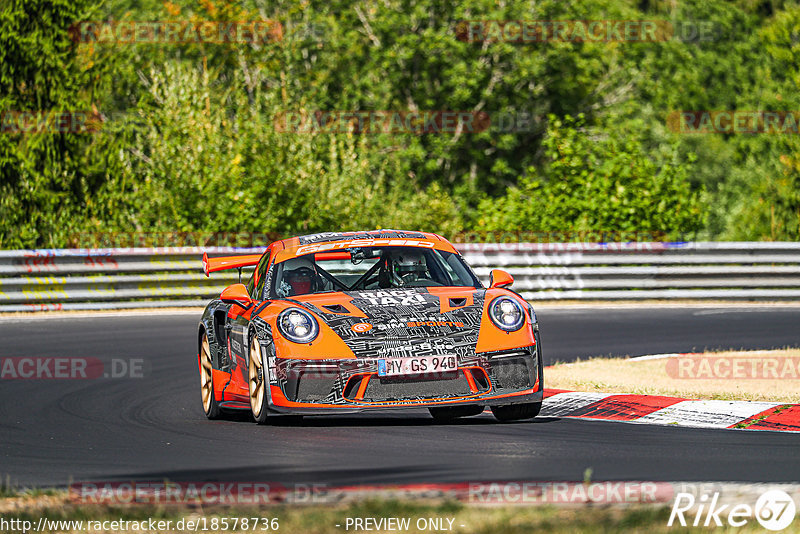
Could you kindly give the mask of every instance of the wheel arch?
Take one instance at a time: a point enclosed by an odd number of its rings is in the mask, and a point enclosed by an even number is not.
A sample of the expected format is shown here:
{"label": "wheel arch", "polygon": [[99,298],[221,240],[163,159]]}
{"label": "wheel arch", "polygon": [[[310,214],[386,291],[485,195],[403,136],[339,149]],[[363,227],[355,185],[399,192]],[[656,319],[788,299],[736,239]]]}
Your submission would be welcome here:
{"label": "wheel arch", "polygon": [[202,346],[202,342],[203,336],[206,332],[207,328],[206,328],[205,324],[201,323],[198,327],[198,335],[197,339],[198,345],[198,353],[200,349],[201,351]]}
{"label": "wheel arch", "polygon": [[215,368],[215,359],[214,355],[215,353],[214,346],[215,342],[213,332],[209,327],[209,326],[204,319],[198,326],[197,335],[198,359],[202,350],[203,337],[205,334],[208,338],[210,358],[211,357],[212,368]]}

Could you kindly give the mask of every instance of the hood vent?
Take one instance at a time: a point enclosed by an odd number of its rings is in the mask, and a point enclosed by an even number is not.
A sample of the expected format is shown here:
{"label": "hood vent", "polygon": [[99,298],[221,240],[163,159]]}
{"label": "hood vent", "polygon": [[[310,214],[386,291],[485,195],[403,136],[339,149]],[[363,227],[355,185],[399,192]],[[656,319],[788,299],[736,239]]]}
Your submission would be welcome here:
{"label": "hood vent", "polygon": [[324,305],[323,307],[327,310],[333,313],[347,313],[350,311],[342,305],[340,304],[335,304],[333,305]]}
{"label": "hood vent", "polygon": [[449,304],[451,308],[456,308],[465,306],[468,300],[464,297],[460,297],[458,298],[449,298]]}

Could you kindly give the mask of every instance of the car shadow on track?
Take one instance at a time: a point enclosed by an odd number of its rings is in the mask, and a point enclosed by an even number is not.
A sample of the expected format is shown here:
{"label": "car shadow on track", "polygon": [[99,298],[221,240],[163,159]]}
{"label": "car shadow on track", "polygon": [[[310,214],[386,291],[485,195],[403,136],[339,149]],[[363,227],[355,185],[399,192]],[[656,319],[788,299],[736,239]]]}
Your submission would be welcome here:
{"label": "car shadow on track", "polygon": [[[407,413],[398,413],[376,412],[365,414],[306,416],[299,418],[292,416],[276,416],[268,418],[267,426],[278,427],[383,427],[414,426],[418,427],[431,426],[476,426],[499,425],[540,424],[557,422],[561,418],[542,416],[527,420],[504,422],[497,421],[488,410],[480,415],[458,418],[448,421],[437,421],[424,412]],[[224,412],[220,420],[230,422],[253,423],[252,417],[247,410]]]}

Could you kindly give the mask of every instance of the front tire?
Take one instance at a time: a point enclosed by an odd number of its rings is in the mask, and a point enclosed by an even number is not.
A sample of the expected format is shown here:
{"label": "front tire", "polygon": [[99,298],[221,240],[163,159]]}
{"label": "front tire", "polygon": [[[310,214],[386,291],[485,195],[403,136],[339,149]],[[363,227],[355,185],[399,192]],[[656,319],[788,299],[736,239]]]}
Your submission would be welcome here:
{"label": "front tire", "polygon": [[261,346],[256,336],[252,336],[249,355],[248,376],[249,392],[251,411],[254,420],[259,424],[266,424],[268,417],[268,399],[266,389],[266,382],[265,377],[268,373],[264,368],[264,361],[262,357]]}
{"label": "front tire", "polygon": [[219,405],[214,396],[213,375],[213,368],[208,339],[204,331],[201,343],[199,361],[201,381],[201,398],[205,415],[210,420],[219,419],[221,411]]}
{"label": "front tire", "polygon": [[484,408],[483,406],[475,405],[467,405],[465,406],[456,406],[434,407],[430,407],[429,411],[431,415],[436,421],[443,422],[450,421],[457,418],[478,415],[483,412]]}
{"label": "front tire", "polygon": [[264,367],[264,359],[262,354],[261,345],[257,337],[253,334],[250,344],[250,349],[248,371],[248,379],[250,403],[252,416],[256,423],[263,425],[268,423],[277,424],[293,425],[300,424],[303,419],[303,415],[285,415],[277,416],[269,414],[267,388],[270,382],[266,379],[268,372]]}
{"label": "front tire", "polygon": [[491,411],[497,420],[503,422],[531,419],[538,415],[542,406],[542,402],[516,404],[500,406],[491,406]]}

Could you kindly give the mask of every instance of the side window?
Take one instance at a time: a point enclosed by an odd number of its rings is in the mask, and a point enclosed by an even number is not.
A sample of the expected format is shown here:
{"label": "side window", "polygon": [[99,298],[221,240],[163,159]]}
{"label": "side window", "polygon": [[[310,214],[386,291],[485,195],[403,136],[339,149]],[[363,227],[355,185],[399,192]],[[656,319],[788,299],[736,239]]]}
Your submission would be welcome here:
{"label": "side window", "polygon": [[268,251],[259,263],[253,275],[258,277],[254,299],[260,299],[264,298],[263,289],[266,281],[268,277],[267,272],[271,251]]}
{"label": "side window", "polygon": [[250,280],[247,285],[248,294],[255,299],[259,299],[260,289],[263,285],[264,271],[269,258],[269,251],[262,256],[262,257],[252,274]]}
{"label": "side window", "polygon": [[249,295],[254,298],[255,281],[257,270],[251,274],[251,275],[249,280],[246,285],[246,288]]}

